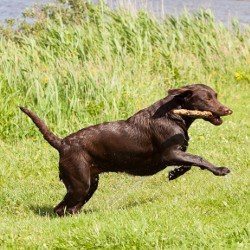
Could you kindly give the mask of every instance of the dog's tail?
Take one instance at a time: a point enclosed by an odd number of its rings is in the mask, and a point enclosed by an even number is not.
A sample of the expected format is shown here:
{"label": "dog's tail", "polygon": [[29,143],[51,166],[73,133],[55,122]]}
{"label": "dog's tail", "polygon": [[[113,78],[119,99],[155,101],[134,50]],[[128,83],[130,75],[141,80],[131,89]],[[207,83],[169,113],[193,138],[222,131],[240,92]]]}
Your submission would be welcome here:
{"label": "dog's tail", "polygon": [[62,142],[61,142],[62,140],[51,132],[47,126],[35,113],[31,111],[26,108],[22,107],[19,107],[21,110],[23,112],[30,117],[35,124],[39,129],[41,133],[42,133],[45,140],[47,140],[50,145],[59,151],[60,151]]}

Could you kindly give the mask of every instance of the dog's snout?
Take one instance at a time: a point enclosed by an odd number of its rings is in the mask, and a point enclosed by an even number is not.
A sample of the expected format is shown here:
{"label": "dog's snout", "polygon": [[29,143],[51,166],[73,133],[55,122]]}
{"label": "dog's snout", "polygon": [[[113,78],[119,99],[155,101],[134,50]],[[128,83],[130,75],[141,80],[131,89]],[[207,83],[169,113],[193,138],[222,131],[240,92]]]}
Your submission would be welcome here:
{"label": "dog's snout", "polygon": [[231,115],[233,112],[231,109],[227,108],[225,108],[224,111],[226,115]]}
{"label": "dog's snout", "polygon": [[223,116],[231,115],[233,112],[231,109],[225,106],[220,106],[218,110],[218,115]]}

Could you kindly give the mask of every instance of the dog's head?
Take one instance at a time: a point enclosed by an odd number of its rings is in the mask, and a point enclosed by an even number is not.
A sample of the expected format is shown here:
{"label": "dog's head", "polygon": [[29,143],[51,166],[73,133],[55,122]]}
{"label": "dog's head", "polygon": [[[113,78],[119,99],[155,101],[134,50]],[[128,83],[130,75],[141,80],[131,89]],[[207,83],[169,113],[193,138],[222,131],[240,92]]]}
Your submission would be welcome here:
{"label": "dog's head", "polygon": [[221,125],[223,121],[222,122],[221,116],[224,116],[232,114],[232,110],[220,103],[217,98],[217,93],[211,88],[203,84],[194,84],[190,85],[177,89],[169,89],[168,94],[173,96],[177,99],[181,106],[183,108],[191,110],[205,111],[209,111],[214,115],[210,117],[204,119],[215,125]]}

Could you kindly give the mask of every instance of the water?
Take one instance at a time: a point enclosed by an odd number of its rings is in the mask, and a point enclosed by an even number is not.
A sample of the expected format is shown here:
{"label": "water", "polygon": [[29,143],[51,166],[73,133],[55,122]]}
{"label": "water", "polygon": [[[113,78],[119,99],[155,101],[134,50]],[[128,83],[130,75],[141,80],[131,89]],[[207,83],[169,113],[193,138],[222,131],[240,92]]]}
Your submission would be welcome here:
{"label": "water", "polygon": [[31,6],[36,3],[45,3],[50,1],[48,0],[0,0],[0,21],[2,21],[9,18],[18,18],[22,15],[21,14],[26,8]]}
{"label": "water", "polygon": [[[121,1],[127,5],[132,5],[132,8],[146,8],[158,16],[165,14],[173,14],[177,15],[185,9],[187,9],[191,11],[195,11],[200,8],[207,8],[211,9],[214,13],[217,20],[221,21],[226,24],[228,24],[232,18],[236,18],[243,24],[250,24],[250,0],[184,0],[186,1],[180,0],[106,0],[113,7],[118,5]],[[39,3],[52,2],[52,0],[0,0],[0,21],[9,18],[16,18],[20,17],[23,10],[28,7],[35,3]]]}

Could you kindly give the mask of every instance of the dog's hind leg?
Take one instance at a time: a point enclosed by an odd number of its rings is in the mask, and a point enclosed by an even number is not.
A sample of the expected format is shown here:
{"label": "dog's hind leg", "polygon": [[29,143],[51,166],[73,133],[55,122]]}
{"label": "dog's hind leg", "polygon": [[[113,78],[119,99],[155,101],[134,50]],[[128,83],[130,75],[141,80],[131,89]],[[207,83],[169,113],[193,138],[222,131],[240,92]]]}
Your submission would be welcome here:
{"label": "dog's hind leg", "polygon": [[66,157],[66,159],[60,161],[60,177],[65,185],[67,190],[67,192],[64,198],[54,209],[55,213],[56,213],[60,216],[62,216],[66,213],[74,214],[78,212],[83,204],[85,203],[85,200],[89,193],[91,189],[91,184],[90,165],[81,156],[77,155],[69,157]]}
{"label": "dog's hind leg", "polygon": [[97,190],[99,181],[99,175],[96,175],[91,178],[91,183],[89,191],[84,200],[84,204],[88,202],[88,201],[93,195],[96,190]]}
{"label": "dog's hind leg", "polygon": [[93,195],[95,191],[96,191],[98,187],[99,177],[98,175],[91,177],[91,182],[89,190],[86,196],[79,202],[74,206],[68,209],[67,212],[71,213],[72,214],[78,213],[77,212],[81,209],[84,204],[86,204]]}
{"label": "dog's hind leg", "polygon": [[182,166],[178,168],[174,168],[176,169],[170,171],[168,175],[169,180],[173,180],[181,176],[191,169],[191,167],[189,166]]}

